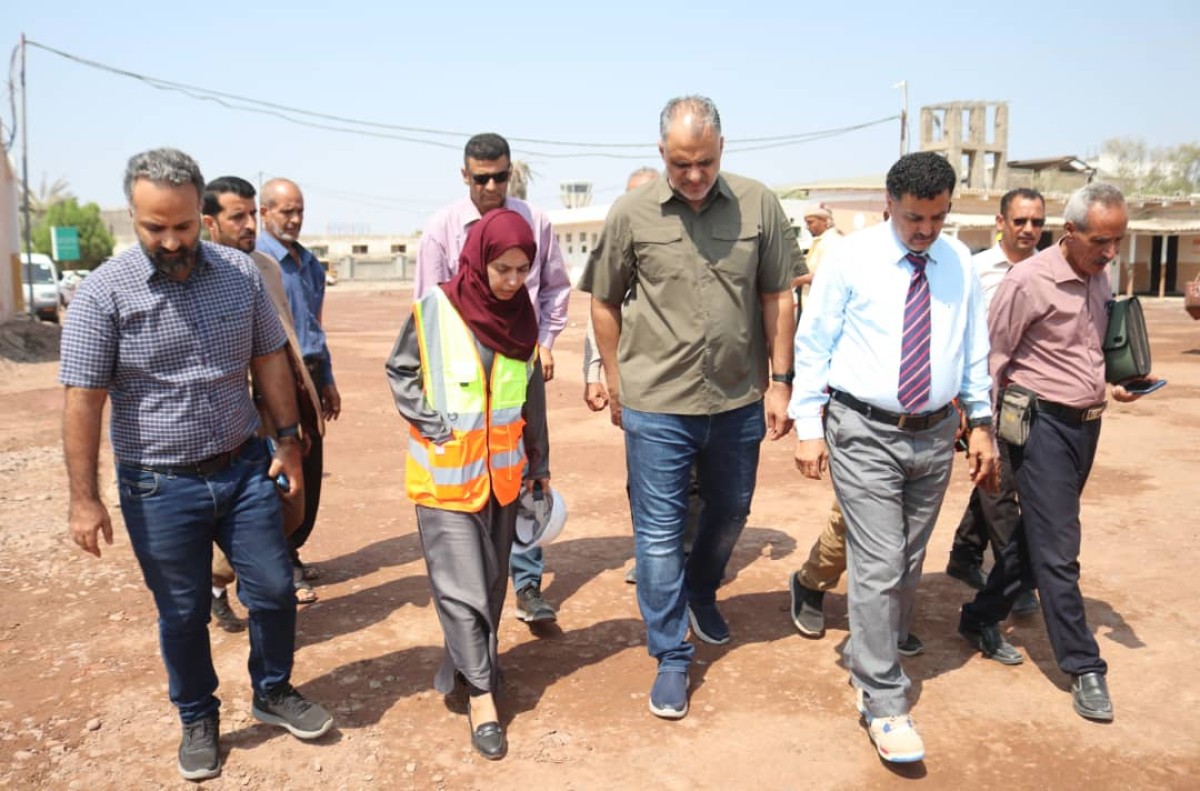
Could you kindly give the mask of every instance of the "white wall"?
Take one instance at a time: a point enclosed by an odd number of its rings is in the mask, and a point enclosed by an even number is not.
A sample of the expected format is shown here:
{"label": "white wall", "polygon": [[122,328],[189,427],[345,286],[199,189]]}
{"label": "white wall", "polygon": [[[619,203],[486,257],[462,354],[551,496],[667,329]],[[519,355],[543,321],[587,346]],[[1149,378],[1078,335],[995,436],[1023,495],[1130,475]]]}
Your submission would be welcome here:
{"label": "white wall", "polygon": [[21,281],[19,267],[20,236],[17,218],[17,207],[18,199],[17,182],[7,153],[0,149],[0,261],[8,261],[8,266],[3,268],[4,273],[0,278],[0,323],[11,320],[23,309],[24,302],[19,295]]}

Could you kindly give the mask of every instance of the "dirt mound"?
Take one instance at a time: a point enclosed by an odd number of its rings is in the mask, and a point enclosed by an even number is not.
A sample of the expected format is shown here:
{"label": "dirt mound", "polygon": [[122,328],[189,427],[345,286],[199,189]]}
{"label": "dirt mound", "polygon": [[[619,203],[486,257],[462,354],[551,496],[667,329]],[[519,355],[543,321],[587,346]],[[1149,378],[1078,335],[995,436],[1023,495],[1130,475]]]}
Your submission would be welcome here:
{"label": "dirt mound", "polygon": [[22,317],[0,325],[0,359],[16,362],[47,362],[57,360],[59,356],[61,329],[58,324],[46,323],[27,317]]}

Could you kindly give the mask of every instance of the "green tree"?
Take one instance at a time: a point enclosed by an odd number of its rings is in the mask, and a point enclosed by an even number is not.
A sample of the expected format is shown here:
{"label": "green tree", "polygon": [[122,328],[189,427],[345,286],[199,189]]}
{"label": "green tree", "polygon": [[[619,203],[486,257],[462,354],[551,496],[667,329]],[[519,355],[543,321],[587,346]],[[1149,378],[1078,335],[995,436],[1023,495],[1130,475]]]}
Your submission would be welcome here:
{"label": "green tree", "polygon": [[1144,140],[1133,138],[1114,138],[1105,141],[1101,148],[1101,164],[1108,176],[1118,179],[1128,194],[1155,196],[1188,195],[1200,192],[1200,143],[1188,143],[1151,149]]}
{"label": "green tree", "polygon": [[99,206],[94,201],[80,207],[76,198],[71,197],[50,206],[31,232],[34,251],[51,255],[51,226],[61,227],[74,226],[79,230],[81,261],[66,264],[71,267],[92,269],[112,255],[114,240],[101,218]]}

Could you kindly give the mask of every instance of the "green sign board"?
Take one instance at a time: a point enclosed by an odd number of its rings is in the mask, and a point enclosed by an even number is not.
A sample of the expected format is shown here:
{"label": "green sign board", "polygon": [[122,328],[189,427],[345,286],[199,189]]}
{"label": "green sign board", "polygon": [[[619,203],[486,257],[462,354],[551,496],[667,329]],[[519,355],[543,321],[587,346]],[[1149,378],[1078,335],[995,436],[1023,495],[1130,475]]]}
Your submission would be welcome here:
{"label": "green sign board", "polygon": [[52,252],[52,258],[59,262],[79,261],[81,259],[78,228],[72,226],[68,227],[53,226],[51,230]]}

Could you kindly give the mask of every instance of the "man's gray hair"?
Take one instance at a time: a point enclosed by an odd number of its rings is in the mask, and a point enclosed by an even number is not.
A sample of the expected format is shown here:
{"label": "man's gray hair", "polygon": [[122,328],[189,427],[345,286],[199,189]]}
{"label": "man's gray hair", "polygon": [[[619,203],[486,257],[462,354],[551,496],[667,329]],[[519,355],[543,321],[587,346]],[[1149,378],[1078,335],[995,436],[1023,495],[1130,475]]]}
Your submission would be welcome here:
{"label": "man's gray hair", "polygon": [[137,154],[130,158],[124,177],[124,191],[128,201],[132,201],[132,193],[135,182],[139,179],[146,179],[152,183],[160,185],[181,186],[189,183],[196,187],[198,197],[203,195],[205,188],[205,181],[195,160],[183,152],[173,148],[159,148]]}
{"label": "man's gray hair", "polygon": [[659,170],[653,167],[648,166],[644,166],[638,168],[630,174],[627,180],[632,180],[636,178],[649,177],[656,179],[660,176]]}
{"label": "man's gray hair", "polygon": [[673,98],[666,104],[660,116],[660,136],[663,141],[667,139],[670,125],[681,110],[693,112],[694,129],[712,128],[718,138],[721,134],[721,125],[719,113],[713,101],[707,97],[699,95],[690,95]]}
{"label": "man's gray hair", "polygon": [[1065,206],[1063,213],[1064,222],[1070,222],[1079,230],[1086,231],[1089,211],[1092,205],[1099,203],[1108,208],[1123,206],[1126,202],[1122,193],[1117,187],[1107,183],[1097,182],[1086,185],[1072,193]]}

